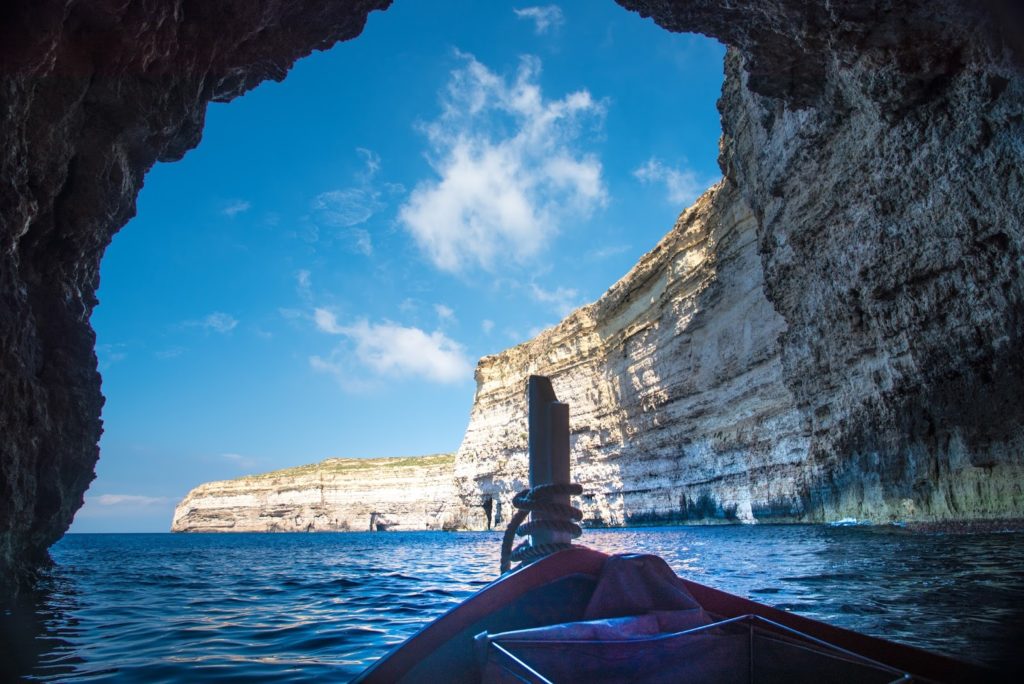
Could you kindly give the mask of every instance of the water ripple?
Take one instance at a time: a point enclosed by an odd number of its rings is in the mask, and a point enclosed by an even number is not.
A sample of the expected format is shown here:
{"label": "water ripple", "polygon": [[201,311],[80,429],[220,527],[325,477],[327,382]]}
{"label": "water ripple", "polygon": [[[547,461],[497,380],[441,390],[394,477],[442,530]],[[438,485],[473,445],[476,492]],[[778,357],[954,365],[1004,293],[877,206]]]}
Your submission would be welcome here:
{"label": "water ripple", "polygon": [[[287,682],[350,678],[409,635],[495,578],[500,538],[497,533],[353,533],[349,534],[209,535],[69,535],[51,551],[56,564],[45,574],[33,606],[0,617],[0,661],[10,661],[0,675],[19,674],[33,681],[200,682],[204,681]],[[960,536],[918,535],[857,528],[758,526],[754,527],[672,528],[587,531],[586,544],[611,552],[659,553],[681,574],[726,590],[848,628],[998,665],[1007,665],[1024,624],[1024,534]]]}

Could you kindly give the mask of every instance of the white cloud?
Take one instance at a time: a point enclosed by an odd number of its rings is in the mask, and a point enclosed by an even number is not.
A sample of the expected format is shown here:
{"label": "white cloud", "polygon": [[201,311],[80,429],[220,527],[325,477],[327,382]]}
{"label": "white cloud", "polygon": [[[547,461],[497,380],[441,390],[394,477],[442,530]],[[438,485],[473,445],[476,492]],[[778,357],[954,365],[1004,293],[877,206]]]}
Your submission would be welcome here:
{"label": "white cloud", "polygon": [[546,33],[551,29],[556,28],[564,24],[564,16],[562,11],[557,5],[549,5],[547,6],[534,6],[523,8],[517,8],[513,10],[518,18],[530,20],[534,22],[535,33],[539,35]]}
{"label": "white cloud", "polygon": [[311,295],[311,274],[309,270],[302,269],[298,271],[295,276],[296,280],[296,284],[300,295],[305,299]]}
{"label": "white cloud", "polygon": [[690,206],[711,183],[711,181],[701,181],[692,169],[668,167],[656,158],[652,156],[646,163],[633,171],[633,176],[643,183],[663,183],[667,192],[667,199],[674,204],[679,205]]}
{"label": "white cloud", "polygon": [[167,497],[155,497],[139,495],[119,494],[106,494],[96,497],[95,502],[102,506],[116,506],[121,505],[148,506],[166,503],[170,499]]}
{"label": "white cloud", "polygon": [[[347,389],[353,389],[350,379],[343,364],[333,360],[324,358],[318,355],[308,357],[309,363],[311,368],[316,371],[324,374],[333,375],[342,386]],[[331,356],[333,357],[337,355],[337,349]]]}
{"label": "white cloud", "polygon": [[524,56],[513,81],[493,73],[470,55],[458,54],[464,65],[453,71],[442,99],[443,112],[439,118],[423,127],[429,143],[428,160],[440,179],[420,181],[399,211],[399,219],[429,258],[440,269],[456,273],[474,265],[490,270],[511,260],[522,262],[539,253],[567,217],[579,222],[608,201],[599,160],[574,148],[583,123],[601,119],[605,108],[583,89],[556,100],[545,100],[539,84],[540,60]]}
{"label": "white cloud", "polygon": [[[318,329],[326,333],[344,336],[354,347],[354,357],[362,367],[378,375],[396,377],[419,377],[433,382],[446,383],[460,382],[472,377],[472,365],[462,346],[439,331],[428,333],[418,328],[401,326],[390,322],[372,323],[362,320],[347,326],[339,324],[335,315],[327,310],[319,308],[314,311],[314,321]],[[317,355],[309,358],[310,365],[315,370],[336,375],[340,379],[345,378],[345,349],[339,347],[326,359]]]}
{"label": "white cloud", "polygon": [[350,232],[350,236],[354,249],[358,252],[366,256],[371,256],[373,252],[373,245],[370,233],[366,230],[357,228],[353,228]]}
{"label": "white cloud", "polygon": [[238,325],[238,321],[232,316],[226,313],[220,312],[215,312],[208,315],[200,322],[203,327],[223,334],[231,331]]}
{"label": "white cloud", "polygon": [[311,304],[314,298],[311,273],[309,270],[301,269],[295,273],[296,292],[300,300],[307,305]]}
{"label": "white cloud", "polygon": [[227,203],[221,211],[222,214],[230,218],[234,218],[238,214],[248,211],[251,207],[250,201],[237,199]]}
{"label": "white cloud", "polygon": [[453,309],[443,304],[438,303],[434,306],[436,314],[441,322],[455,322],[455,313]]}
{"label": "white cloud", "polygon": [[335,314],[326,309],[320,308],[314,309],[314,322],[320,331],[330,334],[345,334],[346,329],[338,324]]}
{"label": "white cloud", "polygon": [[353,187],[325,192],[316,196],[313,202],[313,207],[317,214],[318,220],[328,225],[345,228],[353,227],[364,223],[372,217],[374,213],[383,207],[377,198],[377,193],[370,189]]}
{"label": "white cloud", "polygon": [[163,360],[167,360],[179,357],[187,350],[184,347],[176,346],[162,350],[156,351],[154,355],[158,359]]}
{"label": "white cloud", "polygon": [[228,314],[221,312],[215,312],[206,316],[203,320],[203,325],[208,328],[220,333],[226,333],[231,331],[237,326],[238,322],[235,318]]}
{"label": "white cloud", "polygon": [[115,364],[123,360],[128,356],[125,350],[127,345],[123,343],[117,343],[115,344],[98,344],[95,348],[95,352],[98,358],[98,364],[101,371],[105,371]]}
{"label": "white cloud", "polygon": [[202,328],[209,331],[225,334],[233,330],[238,325],[239,321],[229,314],[222,312],[213,312],[201,319],[185,321],[179,325],[184,328]]}
{"label": "white cloud", "polygon": [[537,302],[549,305],[555,313],[563,317],[567,315],[582,303],[578,291],[572,288],[558,287],[552,290],[546,290],[535,284],[531,284],[530,289],[530,294]]}
{"label": "white cloud", "polygon": [[629,251],[632,246],[625,244],[620,245],[614,245],[593,249],[586,252],[585,258],[592,261],[600,261]]}
{"label": "white cloud", "polygon": [[495,322],[489,319],[484,319],[481,323],[481,328],[484,333],[488,335],[492,332],[495,326]]}
{"label": "white cloud", "polygon": [[347,239],[354,250],[367,256],[373,254],[373,243],[370,231],[359,227],[388,206],[384,199],[385,192],[390,193],[405,192],[401,185],[386,183],[379,186],[374,181],[381,167],[379,154],[364,148],[357,148],[358,154],[363,158],[364,170],[355,174],[356,185],[320,193],[312,201],[313,219],[320,224],[335,228],[343,237]]}
{"label": "white cloud", "polygon": [[255,460],[237,453],[223,453],[220,457],[236,465],[241,468],[253,468],[256,464]]}
{"label": "white cloud", "polygon": [[356,341],[356,355],[380,374],[409,374],[421,376],[427,379],[445,383],[462,381],[472,376],[472,366],[465,354],[463,347],[440,332],[427,333],[417,328],[407,328],[388,323],[373,325],[361,320],[348,334]]}
{"label": "white cloud", "polygon": [[381,164],[379,155],[375,152],[366,148],[358,147],[356,149],[358,154],[363,157],[366,170],[364,176],[368,180],[375,176],[380,169]]}

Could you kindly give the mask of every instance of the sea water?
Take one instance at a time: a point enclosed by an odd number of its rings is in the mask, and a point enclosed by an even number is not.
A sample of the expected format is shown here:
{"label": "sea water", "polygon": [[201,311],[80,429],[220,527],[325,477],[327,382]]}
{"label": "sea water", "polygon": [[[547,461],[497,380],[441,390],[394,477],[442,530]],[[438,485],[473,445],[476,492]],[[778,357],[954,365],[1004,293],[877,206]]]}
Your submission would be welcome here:
{"label": "sea water", "polygon": [[[54,565],[43,574],[35,600],[0,617],[0,677],[67,682],[346,681],[430,621],[486,585],[498,575],[499,533],[350,533],[182,535],[160,534],[68,535],[51,550]],[[892,528],[797,526],[715,526],[586,531],[581,543],[610,552],[659,553],[682,576],[787,610],[858,631],[1005,668],[1017,662],[1024,621],[1024,535],[1017,533],[965,535],[918,534]]]}

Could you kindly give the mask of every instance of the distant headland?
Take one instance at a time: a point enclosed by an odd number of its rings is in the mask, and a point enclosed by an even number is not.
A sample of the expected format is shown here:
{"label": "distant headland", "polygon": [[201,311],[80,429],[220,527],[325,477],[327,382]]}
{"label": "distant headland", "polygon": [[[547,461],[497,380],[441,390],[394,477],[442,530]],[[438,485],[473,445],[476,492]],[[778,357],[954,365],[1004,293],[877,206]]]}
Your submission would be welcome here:
{"label": "distant headland", "polygon": [[396,458],[331,458],[318,463],[203,484],[193,489],[176,507],[171,528],[175,532],[297,532],[330,531],[439,530],[465,527],[464,512],[460,514],[454,488],[454,454],[437,454],[427,456]]}

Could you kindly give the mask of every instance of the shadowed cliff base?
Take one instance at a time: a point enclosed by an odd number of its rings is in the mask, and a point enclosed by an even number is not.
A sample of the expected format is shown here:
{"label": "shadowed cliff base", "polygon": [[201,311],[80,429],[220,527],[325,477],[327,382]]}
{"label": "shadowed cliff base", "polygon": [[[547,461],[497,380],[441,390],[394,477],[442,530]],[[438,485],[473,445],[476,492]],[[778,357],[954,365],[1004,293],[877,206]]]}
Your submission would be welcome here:
{"label": "shadowed cliff base", "polygon": [[[647,328],[628,328],[630,314],[609,323],[623,334],[599,354],[652,361],[663,357],[649,349],[659,335],[705,335],[700,344],[681,343],[654,368],[626,364],[622,374],[606,365],[592,376],[593,419],[576,438],[577,453],[592,462],[594,477],[618,485],[634,439],[647,433],[644,466],[652,477],[673,477],[681,459],[698,470],[742,520],[758,502],[793,499],[821,511],[897,510],[907,498],[916,510],[953,519],[996,511],[1020,517],[1024,374],[1021,364],[1024,230],[1022,217],[1024,102],[1017,3],[992,1],[804,3],[791,0],[733,2],[621,0],[670,30],[702,32],[730,45],[721,105],[723,132],[720,160],[734,211],[747,214],[748,247],[730,252],[745,265],[732,267],[716,249],[704,273],[709,298],[752,303],[766,328],[719,326],[725,337],[710,336],[718,308],[705,298],[699,310],[668,310]],[[329,4],[280,0],[109,4],[14,1],[0,9],[0,77],[3,87],[0,207],[0,423],[4,436],[0,483],[0,583],[25,576],[67,528],[94,473],[103,401],[89,316],[96,303],[99,261],[111,238],[129,219],[145,172],[158,160],[174,161],[199,142],[206,103],[229,100],[267,79],[282,79],[298,57],[358,35],[370,10],[388,7],[386,0]],[[658,441],[659,412],[698,396],[684,382],[662,383],[673,364],[698,367],[709,381],[739,380],[735,357],[752,364],[763,349],[760,375],[775,394],[720,396],[690,406],[707,428],[706,439]],[[469,447],[494,425],[479,423],[486,401],[511,411],[517,401],[486,374],[497,362],[484,360],[471,426],[455,467],[460,487],[474,502],[483,493],[498,503],[518,475],[515,464],[500,462],[490,473],[479,469]],[[600,502],[610,517],[651,507],[622,495]],[[555,389],[573,403],[572,384],[587,382],[564,369]],[[759,458],[766,452],[793,488],[783,487]],[[722,284],[728,274],[751,295],[733,296]],[[548,372],[540,349],[523,371]],[[716,430],[709,406],[729,406]],[[679,492],[671,491],[652,508],[675,506]],[[744,413],[744,402],[763,403],[760,413]]]}

